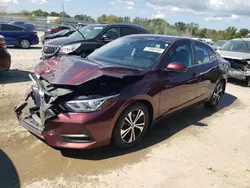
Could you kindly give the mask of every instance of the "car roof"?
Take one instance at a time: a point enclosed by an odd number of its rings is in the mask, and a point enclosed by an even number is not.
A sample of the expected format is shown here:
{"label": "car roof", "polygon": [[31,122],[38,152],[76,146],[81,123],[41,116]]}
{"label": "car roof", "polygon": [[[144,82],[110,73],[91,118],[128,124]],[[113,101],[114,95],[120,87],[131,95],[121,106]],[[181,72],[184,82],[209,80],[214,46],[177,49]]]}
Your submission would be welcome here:
{"label": "car roof", "polygon": [[163,41],[174,42],[178,40],[185,39],[192,41],[198,41],[196,40],[195,40],[189,37],[175,36],[164,35],[148,34],[138,34],[134,35],[129,35],[125,37],[132,38],[141,39],[145,39],[158,40]]}
{"label": "car roof", "polygon": [[102,23],[104,24],[100,23],[96,23],[98,24],[88,24],[90,25],[101,26],[105,27],[110,26],[125,26],[132,27],[136,27],[140,28],[145,29],[143,26],[135,24],[118,23],[108,24]]}
{"label": "car roof", "polygon": [[23,29],[23,27],[9,23],[0,23],[0,25],[9,25],[21,28]]}
{"label": "car roof", "polygon": [[246,41],[250,42],[250,38],[236,38],[231,40],[240,40],[243,41],[241,40]]}

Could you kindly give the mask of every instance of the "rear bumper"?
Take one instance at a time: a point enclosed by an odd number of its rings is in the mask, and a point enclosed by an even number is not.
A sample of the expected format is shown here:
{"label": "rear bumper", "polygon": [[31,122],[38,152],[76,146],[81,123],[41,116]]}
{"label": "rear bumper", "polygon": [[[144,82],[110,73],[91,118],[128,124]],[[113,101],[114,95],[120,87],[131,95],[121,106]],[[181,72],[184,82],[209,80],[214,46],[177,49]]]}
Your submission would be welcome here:
{"label": "rear bumper", "polygon": [[39,43],[39,38],[38,37],[36,38],[31,40],[31,45],[38,45]]}
{"label": "rear bumper", "polygon": [[[64,113],[58,114],[50,120],[43,124],[40,118],[41,116],[39,107],[36,106],[29,108],[29,99],[34,97],[31,88],[26,94],[24,98],[15,108],[15,112],[18,119],[20,125],[28,130],[49,145],[55,147],[60,148],[83,149],[87,149],[100,146],[109,144],[110,143],[112,131],[113,127],[109,118],[101,122],[95,122],[94,117],[98,116],[98,113],[93,113],[92,115],[81,113]],[[23,110],[28,108],[30,114],[26,116],[23,115]]]}

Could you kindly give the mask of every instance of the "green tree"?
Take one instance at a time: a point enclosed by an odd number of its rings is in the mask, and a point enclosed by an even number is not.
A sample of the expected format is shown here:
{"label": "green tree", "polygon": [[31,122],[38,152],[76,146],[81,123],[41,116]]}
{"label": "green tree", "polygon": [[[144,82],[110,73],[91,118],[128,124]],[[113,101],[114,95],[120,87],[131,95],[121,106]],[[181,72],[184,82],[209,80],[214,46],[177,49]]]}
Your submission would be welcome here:
{"label": "green tree", "polygon": [[53,12],[50,13],[50,16],[56,17],[60,17],[60,14],[58,13],[53,11]]}
{"label": "green tree", "polygon": [[114,15],[110,15],[108,16],[104,14],[104,15],[101,16],[97,18],[97,22],[100,23],[117,23],[121,21],[122,20],[118,17]]}
{"label": "green tree", "polygon": [[76,15],[75,14],[74,19],[79,20],[85,21],[88,22],[95,22],[95,18],[94,20],[91,16],[80,14],[82,15]]}
{"label": "green tree", "polygon": [[31,16],[32,14],[30,11],[26,10],[22,10],[19,14],[23,16]]}
{"label": "green tree", "polygon": [[40,9],[32,11],[32,15],[37,16],[46,16],[43,10]]}
{"label": "green tree", "polygon": [[243,29],[245,28],[239,30],[240,35],[242,38],[247,37],[250,32],[248,29]]}
{"label": "green tree", "polygon": [[233,27],[228,27],[226,30],[226,32],[227,40],[232,39],[233,39],[237,31],[237,28]]}
{"label": "green tree", "polygon": [[60,12],[60,16],[65,18],[69,18],[72,17],[65,12]]}

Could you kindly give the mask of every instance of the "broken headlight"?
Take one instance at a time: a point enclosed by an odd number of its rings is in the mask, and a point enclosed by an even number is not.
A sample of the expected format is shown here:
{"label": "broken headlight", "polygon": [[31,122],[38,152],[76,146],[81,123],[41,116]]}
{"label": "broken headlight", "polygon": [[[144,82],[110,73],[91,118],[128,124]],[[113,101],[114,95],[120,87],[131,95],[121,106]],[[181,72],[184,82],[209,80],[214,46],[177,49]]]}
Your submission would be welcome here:
{"label": "broken headlight", "polygon": [[100,98],[92,99],[77,100],[77,99],[70,101],[66,102],[63,106],[65,108],[69,111],[74,112],[92,112],[100,110],[105,108],[111,104],[116,100],[119,95],[112,95],[112,96]]}

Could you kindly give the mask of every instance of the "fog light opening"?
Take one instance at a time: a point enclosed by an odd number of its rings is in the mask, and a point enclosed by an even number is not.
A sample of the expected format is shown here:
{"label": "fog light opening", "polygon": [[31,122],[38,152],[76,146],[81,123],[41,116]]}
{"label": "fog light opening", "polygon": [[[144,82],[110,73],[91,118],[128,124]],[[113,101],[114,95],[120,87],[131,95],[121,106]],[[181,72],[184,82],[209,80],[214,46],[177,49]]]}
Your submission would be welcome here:
{"label": "fog light opening", "polygon": [[93,140],[89,135],[83,134],[61,134],[60,136],[62,139],[63,140],[66,142],[77,143],[86,143],[93,142]]}

